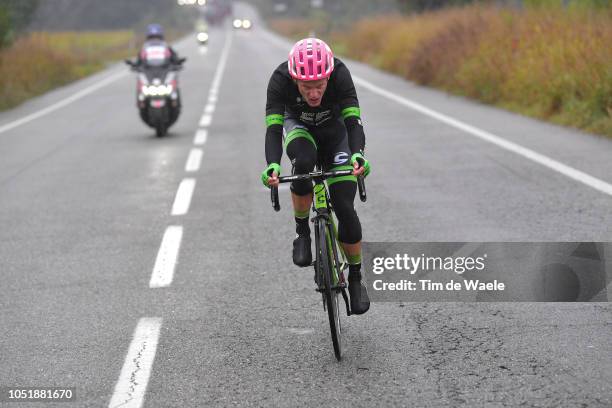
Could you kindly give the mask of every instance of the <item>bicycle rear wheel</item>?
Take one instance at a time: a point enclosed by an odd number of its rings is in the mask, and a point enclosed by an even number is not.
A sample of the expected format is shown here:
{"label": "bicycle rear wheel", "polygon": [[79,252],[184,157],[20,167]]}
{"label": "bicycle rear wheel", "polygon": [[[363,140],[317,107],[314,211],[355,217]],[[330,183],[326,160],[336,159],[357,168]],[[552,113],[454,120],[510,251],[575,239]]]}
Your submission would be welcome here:
{"label": "bicycle rear wheel", "polygon": [[329,234],[327,226],[325,222],[321,220],[318,225],[319,255],[318,260],[320,271],[323,277],[324,288],[323,289],[327,312],[329,321],[334,353],[337,360],[341,360],[342,354],[341,331],[339,307],[339,294],[335,287],[337,283],[333,280],[335,264],[330,246],[332,237]]}

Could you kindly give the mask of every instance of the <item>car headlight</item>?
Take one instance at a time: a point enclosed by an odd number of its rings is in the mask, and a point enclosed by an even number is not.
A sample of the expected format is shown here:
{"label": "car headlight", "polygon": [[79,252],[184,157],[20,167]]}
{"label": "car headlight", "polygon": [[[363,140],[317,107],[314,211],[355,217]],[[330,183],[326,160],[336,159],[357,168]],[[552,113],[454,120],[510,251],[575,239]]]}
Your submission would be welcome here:
{"label": "car headlight", "polygon": [[167,96],[171,94],[173,90],[173,89],[172,85],[161,85],[157,86],[153,85],[148,85],[150,86],[144,86],[142,89],[143,94],[147,96]]}
{"label": "car headlight", "polygon": [[242,26],[244,29],[248,29],[251,28],[251,21],[247,19],[243,19],[245,20],[242,20]]}
{"label": "car headlight", "polygon": [[241,28],[243,23],[243,21],[239,19],[235,19],[233,22],[234,29],[235,28]]}
{"label": "car headlight", "polygon": [[206,42],[208,39],[208,34],[204,32],[200,32],[197,36],[198,41],[202,42]]}

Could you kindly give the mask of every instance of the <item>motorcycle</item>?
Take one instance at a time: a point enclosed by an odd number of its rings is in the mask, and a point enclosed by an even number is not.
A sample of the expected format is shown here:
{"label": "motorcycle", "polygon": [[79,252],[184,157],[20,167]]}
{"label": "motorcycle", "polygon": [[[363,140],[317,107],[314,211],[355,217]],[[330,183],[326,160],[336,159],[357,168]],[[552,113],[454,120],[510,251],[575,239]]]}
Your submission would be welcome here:
{"label": "motorcycle", "polygon": [[178,86],[178,71],[182,70],[186,58],[181,58],[174,64],[167,63],[160,65],[153,66],[145,64],[139,65],[129,59],[124,62],[131,67],[131,70],[138,73],[137,88],[137,104],[141,118],[145,124],[155,129],[157,137],[163,137],[167,132],[168,128],[176,122],[179,116],[181,108],[180,92]]}

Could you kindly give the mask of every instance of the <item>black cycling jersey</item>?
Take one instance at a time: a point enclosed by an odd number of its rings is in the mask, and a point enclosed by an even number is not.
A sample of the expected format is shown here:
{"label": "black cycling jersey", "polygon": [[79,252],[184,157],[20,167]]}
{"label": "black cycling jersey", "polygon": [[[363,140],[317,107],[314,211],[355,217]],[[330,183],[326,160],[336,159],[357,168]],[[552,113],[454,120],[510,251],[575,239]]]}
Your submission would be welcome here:
{"label": "black cycling jersey", "polygon": [[352,78],[348,69],[340,59],[334,57],[334,69],[331,75],[320,106],[316,107],[310,107],[300,94],[297,86],[288,71],[287,62],[281,63],[272,74],[267,88],[266,119],[267,128],[266,137],[266,159],[268,163],[279,163],[282,155],[282,135],[285,113],[297,119],[309,128],[315,128],[329,126],[336,122],[339,118],[343,118],[348,132],[348,142],[352,153],[363,151],[365,144],[365,137],[361,123],[359,104]]}

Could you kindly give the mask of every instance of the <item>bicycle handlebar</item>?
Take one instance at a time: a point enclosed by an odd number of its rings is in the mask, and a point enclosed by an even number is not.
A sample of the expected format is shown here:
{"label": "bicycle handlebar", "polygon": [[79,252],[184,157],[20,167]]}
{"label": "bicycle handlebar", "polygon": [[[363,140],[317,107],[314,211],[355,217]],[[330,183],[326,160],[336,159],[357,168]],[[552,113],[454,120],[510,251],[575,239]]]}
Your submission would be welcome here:
{"label": "bicycle handlebar", "polygon": [[[317,171],[311,172],[307,174],[303,174],[279,177],[279,183],[284,183],[302,180],[311,180],[317,178],[324,180],[328,178],[352,175],[353,170],[339,170],[337,171],[328,171],[330,172]],[[366,202],[367,198],[365,183],[365,177],[361,175],[357,177],[358,189],[361,202]],[[278,187],[271,187],[271,201],[273,207],[276,212],[280,211],[280,204],[278,194]]]}
{"label": "bicycle handlebar", "polygon": [[276,212],[280,211],[280,206],[278,194],[278,187],[271,187],[271,199],[273,207],[273,208]]}
{"label": "bicycle handlebar", "polygon": [[358,188],[359,192],[360,199],[362,202],[366,202],[367,198],[365,183],[365,177],[362,175],[357,177]]}
{"label": "bicycle handlebar", "polygon": [[326,179],[333,177],[351,175],[353,170],[339,170],[337,171],[331,171],[327,172],[319,171],[314,171],[307,174],[303,174],[287,176],[279,177],[279,183],[283,183],[296,181],[303,180],[310,180],[316,178]]}

